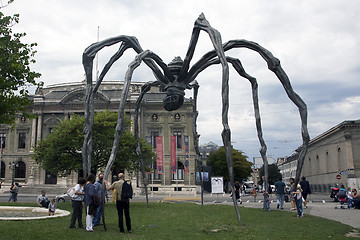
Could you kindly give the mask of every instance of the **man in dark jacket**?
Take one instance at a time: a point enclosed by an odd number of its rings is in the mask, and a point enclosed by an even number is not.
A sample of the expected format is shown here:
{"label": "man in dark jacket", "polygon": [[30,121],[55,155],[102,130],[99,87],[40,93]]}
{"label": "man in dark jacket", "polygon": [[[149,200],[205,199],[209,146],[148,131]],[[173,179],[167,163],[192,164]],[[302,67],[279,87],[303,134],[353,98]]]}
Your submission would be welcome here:
{"label": "man in dark jacket", "polygon": [[301,179],[303,180],[300,183],[302,190],[303,190],[302,195],[305,201],[304,202],[304,208],[307,208],[307,195],[310,194],[311,194],[311,190],[309,182],[306,179],[304,175]]}

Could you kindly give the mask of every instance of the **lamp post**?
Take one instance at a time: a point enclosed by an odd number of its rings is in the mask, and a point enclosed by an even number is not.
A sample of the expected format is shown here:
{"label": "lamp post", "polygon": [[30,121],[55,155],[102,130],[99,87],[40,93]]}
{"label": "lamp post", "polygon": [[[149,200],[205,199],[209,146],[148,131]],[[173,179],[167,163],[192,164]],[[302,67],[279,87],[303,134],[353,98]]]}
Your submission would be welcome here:
{"label": "lamp post", "polygon": [[18,165],[17,163],[13,161],[14,162],[9,162],[9,169],[12,170],[12,186],[14,183],[15,171],[15,167],[19,166]]}

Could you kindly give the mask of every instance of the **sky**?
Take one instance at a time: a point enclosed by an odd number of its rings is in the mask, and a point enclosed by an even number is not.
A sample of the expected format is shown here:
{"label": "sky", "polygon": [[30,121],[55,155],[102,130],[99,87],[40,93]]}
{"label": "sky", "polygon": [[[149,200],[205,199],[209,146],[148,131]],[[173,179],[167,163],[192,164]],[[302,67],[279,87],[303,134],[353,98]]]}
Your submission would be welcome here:
{"label": "sky", "polygon": [[[212,27],[220,32],[223,43],[235,39],[244,39],[256,42],[268,50],[279,59],[283,68],[287,74],[294,90],[306,102],[308,109],[308,127],[311,139],[346,120],[360,120],[360,1],[356,0],[285,0],[230,0],[184,0],[180,1],[166,0],[106,0],[102,1],[88,0],[17,0],[1,10],[5,15],[20,14],[20,22],[13,27],[13,32],[24,32],[28,35],[22,39],[26,43],[37,43],[35,59],[37,63],[30,67],[43,75],[38,79],[46,85],[84,81],[84,71],[81,63],[83,50],[96,41],[120,35],[136,36],[143,49],[148,49],[160,56],[166,64],[176,56],[185,57],[195,21],[202,12]],[[295,105],[289,100],[279,80],[267,67],[266,63],[259,54],[247,49],[232,49],[225,54],[239,59],[247,72],[258,80],[259,88],[260,111],[263,129],[263,136],[268,147],[267,156],[275,158],[290,156],[302,144],[299,112]],[[250,161],[255,157],[259,157],[260,146],[257,137],[249,80],[241,78],[230,66],[230,95],[229,122],[233,147],[244,152]],[[198,131],[200,135],[200,144],[212,142],[222,146],[221,133],[222,129],[221,116],[221,66],[211,66],[198,75],[197,80],[200,85],[198,103]],[[105,80],[123,81],[128,64],[137,56],[134,51],[128,50],[109,72]],[[193,58],[192,64],[209,51],[213,50],[210,38],[205,32],[201,32]],[[155,80],[147,65],[143,64],[134,71],[133,81],[147,82]],[[98,64],[100,70],[120,45],[116,45],[102,50],[99,54]],[[190,98],[193,92],[189,91],[185,95]]]}

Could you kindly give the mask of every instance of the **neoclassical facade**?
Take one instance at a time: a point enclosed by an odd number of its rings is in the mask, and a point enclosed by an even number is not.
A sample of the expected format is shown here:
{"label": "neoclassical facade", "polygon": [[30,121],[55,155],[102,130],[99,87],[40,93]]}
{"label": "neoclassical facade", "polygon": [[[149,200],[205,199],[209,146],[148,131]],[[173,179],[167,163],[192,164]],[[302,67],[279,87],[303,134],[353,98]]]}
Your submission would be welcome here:
{"label": "neoclassical facade", "polygon": [[[74,173],[67,177],[56,177],[46,170],[39,167],[31,157],[33,147],[43,138],[50,134],[55,126],[65,119],[71,118],[75,114],[84,115],[85,81],[81,82],[51,85],[45,88],[38,89],[32,97],[34,102],[30,110],[37,117],[33,119],[27,119],[20,115],[16,118],[16,124],[14,129],[7,125],[0,125],[0,137],[2,141],[1,179],[6,184],[10,184],[13,179],[25,186],[41,186],[45,187],[48,185],[62,187],[72,186],[77,180],[78,174]],[[139,136],[147,140],[156,149],[156,136],[163,136],[163,144],[164,174],[153,173],[148,176],[151,189],[155,191],[167,191],[178,190],[195,189],[195,158],[192,129],[193,121],[193,100],[185,99],[184,105],[178,110],[170,112],[163,109],[162,100],[165,95],[158,87],[153,87],[145,96],[140,107],[139,122]],[[95,96],[95,111],[101,111],[105,110],[114,111],[118,110],[123,83],[119,81],[103,82]],[[143,82],[133,82],[127,102],[125,111],[132,121],[134,120],[135,105],[141,89]],[[176,136],[176,151],[177,173],[170,173],[170,136]],[[185,138],[190,140],[189,149],[185,151]],[[183,171],[186,166],[189,171]]]}
{"label": "neoclassical facade", "polygon": [[[309,145],[309,149],[305,159],[302,174],[302,176],[305,176],[310,183],[313,191],[324,192],[328,192],[331,186],[344,184],[344,186],[359,189],[360,187],[360,120],[354,121],[345,121],[339,124],[311,140]],[[282,169],[282,173],[287,177],[294,177],[297,163],[297,155],[295,154],[280,164],[279,168]]]}

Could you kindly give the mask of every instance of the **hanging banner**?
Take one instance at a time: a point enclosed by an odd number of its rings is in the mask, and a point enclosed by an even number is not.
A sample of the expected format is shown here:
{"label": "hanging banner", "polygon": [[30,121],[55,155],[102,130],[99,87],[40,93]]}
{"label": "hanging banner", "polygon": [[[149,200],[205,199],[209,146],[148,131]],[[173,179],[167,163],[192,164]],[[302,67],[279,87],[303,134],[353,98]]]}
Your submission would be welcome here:
{"label": "hanging banner", "polygon": [[189,173],[189,136],[185,136],[184,134],[184,139],[185,155],[185,160],[184,173]]}
{"label": "hanging banner", "polygon": [[156,136],[156,173],[159,174],[163,174],[163,137],[161,136]]}
{"label": "hanging banner", "polygon": [[176,136],[170,136],[170,152],[171,168],[171,173],[176,173],[176,167],[177,169],[176,164],[177,166],[176,157]]}

